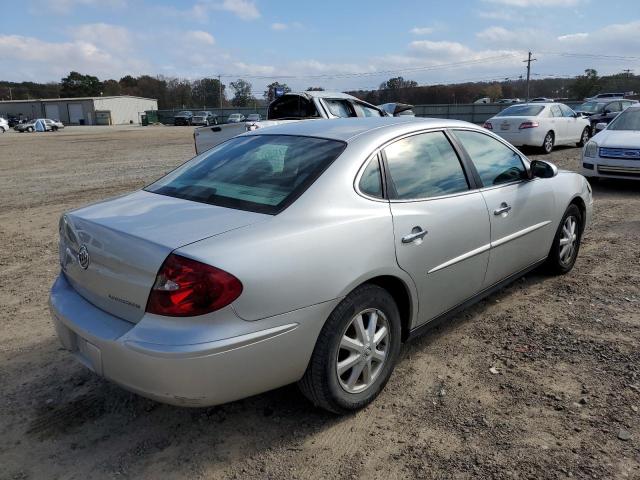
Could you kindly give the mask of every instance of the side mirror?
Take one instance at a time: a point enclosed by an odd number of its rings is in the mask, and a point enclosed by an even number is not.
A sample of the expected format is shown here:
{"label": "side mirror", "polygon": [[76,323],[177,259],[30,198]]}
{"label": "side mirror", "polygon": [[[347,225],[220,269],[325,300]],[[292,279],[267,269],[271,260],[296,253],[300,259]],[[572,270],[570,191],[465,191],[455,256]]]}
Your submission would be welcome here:
{"label": "side mirror", "polygon": [[598,132],[603,130],[606,129],[607,125],[608,124],[604,122],[600,122],[595,125],[595,131]]}
{"label": "side mirror", "polygon": [[532,160],[530,166],[531,178],[551,178],[557,175],[558,171],[557,167],[552,163],[541,160]]}

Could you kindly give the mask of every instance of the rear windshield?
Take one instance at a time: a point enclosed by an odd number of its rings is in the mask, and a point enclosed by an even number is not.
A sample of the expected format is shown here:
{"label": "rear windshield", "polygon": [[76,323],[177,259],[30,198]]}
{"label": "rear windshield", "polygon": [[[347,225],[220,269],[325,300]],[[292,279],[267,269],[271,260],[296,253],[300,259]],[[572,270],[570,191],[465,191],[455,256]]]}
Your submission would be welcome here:
{"label": "rear windshield", "polygon": [[342,152],[347,145],[343,142],[319,138],[283,135],[254,135],[233,138],[194,158],[145,189],[150,192],[198,202],[261,213],[277,214],[298,198]]}
{"label": "rear windshield", "polygon": [[302,96],[298,95],[285,95],[275,100],[269,105],[267,117],[269,120],[282,119],[316,118],[320,116],[313,101]]}
{"label": "rear windshield", "polygon": [[640,108],[628,108],[616,117],[610,124],[607,128],[607,130],[615,130],[636,131],[640,131]]}
{"label": "rear windshield", "polygon": [[495,115],[500,117],[504,116],[536,116],[542,112],[545,107],[540,105],[515,105],[507,108]]}

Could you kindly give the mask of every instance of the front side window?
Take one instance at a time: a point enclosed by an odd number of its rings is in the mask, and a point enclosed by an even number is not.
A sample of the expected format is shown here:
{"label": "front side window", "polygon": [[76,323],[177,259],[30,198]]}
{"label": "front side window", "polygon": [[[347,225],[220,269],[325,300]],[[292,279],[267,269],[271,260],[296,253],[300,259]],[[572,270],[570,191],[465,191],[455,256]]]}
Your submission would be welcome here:
{"label": "front side window", "polygon": [[612,102],[606,106],[606,110],[607,110],[610,112],[617,112],[621,111],[621,107],[620,102]]}
{"label": "front side window", "polygon": [[344,150],[345,144],[339,141],[309,137],[281,135],[254,135],[233,138],[194,158],[145,189],[150,192],[188,200],[261,213],[276,214],[301,195]]}
{"label": "front side window", "polygon": [[271,120],[282,119],[316,118],[320,116],[313,101],[300,95],[284,95],[275,100],[269,105],[268,110],[267,118]]}
{"label": "front side window", "polygon": [[480,176],[484,186],[489,186],[512,182],[526,178],[526,170],[520,156],[502,143],[488,135],[479,132],[464,130],[456,130],[455,134],[469,155],[475,166]]}
{"label": "front side window", "polygon": [[372,107],[366,105],[359,102],[355,102],[355,107],[360,110],[361,114],[361,116],[366,117],[381,117],[382,115],[380,111]]}
{"label": "front side window", "polygon": [[564,117],[575,117],[575,114],[573,110],[567,106],[563,104],[560,104],[559,107]]}
{"label": "front side window", "polygon": [[551,113],[553,117],[562,117],[563,115],[561,110],[559,106],[557,105],[552,105],[550,108]]}
{"label": "front side window", "polygon": [[389,195],[395,199],[423,199],[456,193],[468,190],[469,186],[457,155],[443,132],[429,132],[408,137],[397,141],[385,148],[384,152],[386,157],[391,183]]}
{"label": "front side window", "polygon": [[342,118],[356,117],[357,116],[354,108],[349,101],[342,99],[324,99],[324,101],[331,114],[337,117]]}

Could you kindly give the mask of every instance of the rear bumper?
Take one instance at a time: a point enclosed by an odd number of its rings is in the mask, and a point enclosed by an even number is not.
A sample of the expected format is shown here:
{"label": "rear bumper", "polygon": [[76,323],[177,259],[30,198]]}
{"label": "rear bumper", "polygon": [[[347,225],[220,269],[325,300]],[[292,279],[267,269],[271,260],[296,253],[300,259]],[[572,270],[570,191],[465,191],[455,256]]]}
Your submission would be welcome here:
{"label": "rear bumper", "polygon": [[204,406],[220,404],[253,395],[297,381],[304,373],[320,330],[325,320],[338,301],[327,302],[254,322],[245,321],[236,316],[230,306],[213,315],[184,319],[145,315],[139,323],[133,324],[113,316],[87,302],[67,282],[61,274],[52,287],[50,298],[50,308],[57,333],[63,346],[72,352],[76,359],[96,373],[140,395],[166,403],[184,406]]}
{"label": "rear bumper", "polygon": [[542,146],[546,132],[544,129],[538,128],[529,128],[516,131],[500,131],[499,128],[492,131],[508,142],[515,146],[535,146],[537,147]]}

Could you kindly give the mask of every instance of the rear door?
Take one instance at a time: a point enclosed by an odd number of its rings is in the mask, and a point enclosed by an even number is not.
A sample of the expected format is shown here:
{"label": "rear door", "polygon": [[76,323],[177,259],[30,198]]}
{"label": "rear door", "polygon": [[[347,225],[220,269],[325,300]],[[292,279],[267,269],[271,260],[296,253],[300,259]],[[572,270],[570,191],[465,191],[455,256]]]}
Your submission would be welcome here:
{"label": "rear door", "polygon": [[558,104],[549,106],[552,119],[553,129],[555,133],[555,144],[557,145],[562,143],[566,143],[569,135],[568,131],[569,129],[568,123],[561,110]]}
{"label": "rear door", "polygon": [[414,280],[419,293],[419,324],[425,323],[470,298],[481,289],[487,267],[490,236],[488,212],[482,196],[476,188],[475,180],[469,177],[448,136],[442,131],[432,131],[410,135],[397,140],[383,149],[390,205],[393,221],[397,260],[401,268],[408,272]]}
{"label": "rear door", "polygon": [[470,158],[479,176],[483,186],[481,190],[488,209],[491,226],[491,246],[489,264],[483,286],[488,287],[520,271],[546,257],[549,251],[555,228],[552,223],[555,201],[551,182],[538,179],[528,180],[527,169],[518,152],[490,135],[478,131],[455,129],[455,135]]}

